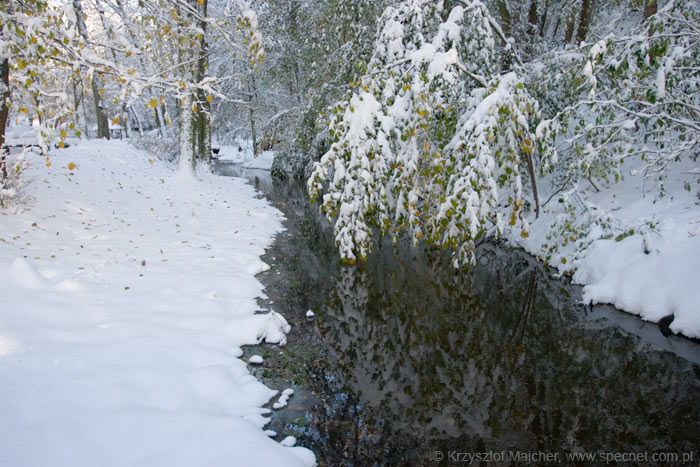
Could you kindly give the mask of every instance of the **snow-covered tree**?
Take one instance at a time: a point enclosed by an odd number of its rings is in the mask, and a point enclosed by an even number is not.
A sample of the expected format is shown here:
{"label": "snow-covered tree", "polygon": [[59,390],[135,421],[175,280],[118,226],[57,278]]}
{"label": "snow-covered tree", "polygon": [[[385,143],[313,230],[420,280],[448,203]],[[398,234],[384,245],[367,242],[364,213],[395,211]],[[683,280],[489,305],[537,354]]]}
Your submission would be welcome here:
{"label": "snow-covered tree", "polygon": [[[538,91],[547,118],[538,125],[537,133],[542,143],[544,166],[552,170],[555,186],[551,196],[564,205],[562,214],[554,222],[547,247],[552,254],[562,245],[575,242],[577,251],[581,251],[602,234],[611,237],[630,234],[630,228],[622,230],[611,224],[611,214],[583,203],[581,192],[589,186],[598,191],[623,178],[638,177],[641,186],[656,186],[657,197],[669,195],[664,183],[669,166],[679,161],[696,161],[700,141],[700,30],[697,25],[700,12],[697,2],[679,0],[668,2],[655,13],[649,2],[644,2],[644,9],[639,12],[637,25],[626,31],[608,34],[603,38],[576,48],[548,54],[531,69],[531,86]],[[651,227],[637,226],[640,233]],[[690,191],[690,182],[684,185]]]}
{"label": "snow-covered tree", "polygon": [[528,93],[521,78],[515,72],[497,73],[501,62],[496,40],[505,38],[498,24],[480,0],[460,2],[447,11],[442,4],[426,0],[408,0],[385,10],[371,59],[363,77],[349,85],[353,90],[333,108],[329,128],[332,146],[316,165],[307,185],[312,199],[322,196],[323,209],[335,223],[336,240],[343,259],[351,263],[369,254],[374,227],[395,237],[405,232],[417,242],[423,239],[433,245],[453,248],[456,265],[473,260],[474,243],[489,230],[499,234],[506,223],[513,225],[520,223],[523,235],[528,235],[528,225],[522,216],[524,202],[522,168],[535,150],[535,138],[531,130],[539,105]]}
{"label": "snow-covered tree", "polygon": [[[127,119],[127,110],[139,102],[153,112],[160,128],[171,123],[166,104],[168,100],[178,102],[179,156],[183,168],[193,167],[196,147],[204,154],[210,146],[209,119],[205,109],[214,97],[226,98],[219,81],[240,80],[242,76],[214,77],[208,74],[206,37],[210,35],[239,55],[253,68],[262,57],[262,39],[258,31],[256,14],[244,0],[217,2],[217,17],[207,14],[208,1],[202,0],[142,0],[136,3],[119,0],[114,2],[71,0],[43,2],[39,0],[1,3],[2,39],[0,43],[0,58],[8,69],[7,87],[12,111],[34,115],[40,122],[40,143],[45,150],[53,140],[63,140],[70,135],[80,136],[78,111],[88,90],[92,95],[99,137],[107,134],[107,112],[111,113],[114,124]],[[139,114],[132,109],[132,114],[140,121]]]}
{"label": "snow-covered tree", "polygon": [[266,60],[261,68],[258,93],[262,128],[265,138],[275,142],[276,157],[273,173],[292,172],[296,176],[301,176],[310,159],[317,160],[325,150],[325,133],[319,130],[317,122],[324,109],[341,97],[350,81],[355,81],[361,68],[366,66],[372,51],[372,42],[377,20],[387,2],[383,0],[329,0],[322,2],[310,0],[260,0],[255,3],[265,38]]}
{"label": "snow-covered tree", "polygon": [[639,156],[646,163],[640,172],[647,177],[662,175],[669,163],[684,157],[697,157],[697,145],[700,138],[698,123],[700,119],[700,30],[697,26],[700,8],[695,1],[670,1],[659,11],[626,36],[612,35],[583,47],[575,53],[568,52],[548,59],[549,69],[558,68],[565,71],[556,73],[540,73],[536,86],[545,88],[559,103],[548,107],[554,114],[539,125],[538,132],[551,138],[564,134],[570,136],[548,150],[548,157],[557,161],[562,153],[569,156],[564,167],[575,173],[575,178],[593,175],[606,179],[622,176],[617,170],[621,162]]}

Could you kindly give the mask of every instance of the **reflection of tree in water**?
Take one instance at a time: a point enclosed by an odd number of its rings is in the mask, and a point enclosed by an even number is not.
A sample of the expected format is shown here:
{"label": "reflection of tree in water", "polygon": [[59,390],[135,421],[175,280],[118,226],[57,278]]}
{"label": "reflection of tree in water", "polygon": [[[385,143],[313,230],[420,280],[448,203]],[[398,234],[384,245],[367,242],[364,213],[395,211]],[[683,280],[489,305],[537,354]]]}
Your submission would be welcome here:
{"label": "reflection of tree in water", "polygon": [[[374,443],[366,455],[380,459],[394,451],[393,444],[413,445],[415,459],[432,449],[514,449],[535,451],[615,450],[620,451],[689,450],[695,447],[700,426],[696,416],[700,390],[690,364],[675,356],[640,346],[638,338],[624,335],[614,327],[598,329],[586,324],[580,307],[574,306],[566,290],[526,256],[492,247],[482,250],[480,264],[469,272],[453,275],[444,264],[410,249],[382,247],[363,265],[343,268],[318,328],[344,383],[364,407],[364,426],[355,429],[354,437],[371,434],[365,441]],[[376,430],[386,420],[386,428]]]}
{"label": "reflection of tree in water", "polygon": [[656,351],[618,328],[585,318],[583,308],[574,304],[576,289],[563,286],[526,255],[496,247],[481,248],[478,265],[467,273],[453,274],[440,252],[421,252],[408,248],[376,247],[368,262],[352,267],[339,267],[332,230],[305,201],[303,188],[290,184],[275,187],[274,196],[284,202],[286,216],[295,221],[289,248],[280,252],[292,266],[290,278],[295,290],[288,290],[283,302],[304,311],[310,307],[319,312],[313,322],[328,361],[320,361],[313,371],[336,376],[319,397],[326,403],[311,410],[317,415],[299,444],[312,447],[321,459],[330,459],[333,466],[340,457],[355,465],[419,465],[434,449],[469,451],[512,448],[524,451],[604,450],[621,452],[662,450],[687,451],[695,447],[700,425],[696,415],[700,392],[691,364],[670,353]]}

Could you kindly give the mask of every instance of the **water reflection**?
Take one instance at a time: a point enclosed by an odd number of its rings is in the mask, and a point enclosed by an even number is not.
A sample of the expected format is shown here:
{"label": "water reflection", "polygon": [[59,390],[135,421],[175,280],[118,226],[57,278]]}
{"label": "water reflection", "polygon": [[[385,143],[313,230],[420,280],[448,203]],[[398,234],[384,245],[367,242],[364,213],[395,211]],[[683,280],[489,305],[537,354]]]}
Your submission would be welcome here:
{"label": "water reflection", "polygon": [[214,162],[212,165],[212,172],[219,175],[249,179],[256,189],[264,191],[268,191],[272,189],[273,182],[269,170],[245,168],[241,164],[237,164],[222,162]]}
{"label": "water reflection", "polygon": [[367,262],[353,267],[340,267],[331,228],[306,201],[303,185],[284,183],[268,188],[267,196],[286,213],[290,235],[280,238],[269,253],[283,263],[279,267],[293,285],[280,292],[284,314],[292,320],[312,307],[317,313],[309,345],[319,345],[324,378],[316,388],[323,403],[310,408],[310,424],[299,433],[300,444],[311,447],[327,465],[433,465],[430,454],[437,450],[469,452],[512,450],[562,452],[588,451],[647,452],[663,451],[690,452],[700,446],[700,346],[684,339],[663,337],[656,326],[608,308],[587,309],[579,304],[580,290],[551,277],[550,271],[524,253],[488,244],[479,249],[478,265],[465,273],[453,274],[446,254],[380,242]]}
{"label": "water reflection", "polygon": [[343,379],[374,422],[380,418],[390,425],[392,438],[413,438],[420,447],[410,454],[416,463],[431,449],[471,451],[490,450],[551,451],[643,451],[666,450],[689,451],[698,447],[700,391],[692,363],[666,352],[660,352],[617,328],[592,325],[583,308],[575,303],[572,288],[552,279],[544,269],[523,254],[489,246],[481,248],[479,265],[465,274],[452,275],[446,264],[406,248],[398,251],[385,247],[361,267],[342,268],[327,302],[319,329]]}

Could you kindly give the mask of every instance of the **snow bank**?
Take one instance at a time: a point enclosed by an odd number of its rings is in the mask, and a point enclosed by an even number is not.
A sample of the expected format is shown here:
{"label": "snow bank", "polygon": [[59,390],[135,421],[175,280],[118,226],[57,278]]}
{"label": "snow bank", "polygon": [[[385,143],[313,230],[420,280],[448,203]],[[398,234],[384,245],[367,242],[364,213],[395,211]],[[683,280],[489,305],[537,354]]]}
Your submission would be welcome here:
{"label": "snow bank", "polygon": [[[660,196],[660,187],[649,181],[645,188],[639,175],[634,177],[634,162],[624,164],[625,180],[611,185],[598,193],[591,187],[580,187],[581,201],[589,210],[596,209],[609,215],[608,221],[613,227],[607,236],[598,228],[589,233],[590,246],[581,253],[575,254],[571,243],[550,257],[549,263],[561,271],[574,271],[573,280],[583,286],[583,302],[588,303],[609,303],[619,309],[638,315],[645,320],[656,322],[669,315],[674,315],[670,330],[691,337],[700,337],[700,194],[697,187],[694,162],[688,161],[669,165],[663,184],[664,196]],[[555,217],[562,213],[556,197],[546,207],[538,220],[532,218],[531,237],[523,239],[515,232],[509,232],[509,239],[533,254],[546,258],[547,254],[543,246],[547,241],[546,236]]]}
{"label": "snow bank", "polygon": [[281,227],[279,214],[241,180],[202,174],[200,180],[177,180],[171,167],[120,141],[90,141],[52,152],[50,168],[38,155],[26,173],[33,180],[26,189],[32,198],[22,213],[0,215],[0,451],[0,465],[15,466],[232,466],[313,466],[314,455],[305,448],[282,446],[263,432],[270,409],[261,407],[277,394],[254,378],[241,358],[241,346],[262,341],[283,342],[290,326],[277,313],[257,314],[256,296],[263,295],[263,287],[253,274],[266,268],[259,257]]}
{"label": "snow bank", "polygon": [[264,151],[256,156],[253,155],[252,146],[252,140],[237,139],[233,145],[213,145],[219,148],[219,152],[215,159],[218,161],[239,164],[246,168],[266,170],[270,170],[274,159],[275,151]]}

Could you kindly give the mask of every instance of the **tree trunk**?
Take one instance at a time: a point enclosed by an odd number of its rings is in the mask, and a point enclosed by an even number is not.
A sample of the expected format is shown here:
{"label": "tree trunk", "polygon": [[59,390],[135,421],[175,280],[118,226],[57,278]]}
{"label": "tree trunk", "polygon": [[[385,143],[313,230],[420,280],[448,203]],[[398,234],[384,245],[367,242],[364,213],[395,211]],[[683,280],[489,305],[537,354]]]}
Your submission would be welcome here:
{"label": "tree trunk", "polygon": [[[91,89],[93,94],[93,98],[97,123],[97,138],[104,138],[109,139],[109,130],[107,118],[105,114],[100,93],[97,84],[98,75],[94,71],[91,81]],[[87,43],[89,40],[88,31],[85,22],[81,0],[73,0],[73,6],[77,21],[77,25],[78,31],[82,37]]]}
{"label": "tree trunk", "polygon": [[577,42],[579,43],[585,40],[587,36],[589,30],[593,7],[593,0],[582,0],[581,8],[580,12],[579,25],[577,33]]}
{"label": "tree trunk", "polygon": [[[298,17],[298,11],[300,7],[298,0],[291,0],[289,4],[289,27],[290,35],[293,40],[298,40],[299,36]],[[301,104],[302,98],[302,83],[297,49],[294,47],[293,58],[293,73],[296,87],[295,92],[298,104]]]}
{"label": "tree trunk", "polygon": [[[178,47],[178,60],[180,64],[178,70],[181,80],[191,85],[183,90],[178,105],[179,128],[178,137],[178,162],[180,172],[194,176],[196,171],[195,133],[196,127],[194,107],[197,97],[196,88],[192,88],[191,84],[196,79],[197,71],[195,64],[197,56],[192,47]],[[177,6],[178,26],[181,32],[185,33],[187,28],[194,20],[192,15]],[[191,5],[196,9],[196,3],[192,0]],[[190,37],[190,41],[194,42],[194,38]]]}
{"label": "tree trunk", "polygon": [[652,16],[657,13],[658,8],[657,4],[657,0],[646,0],[644,4],[643,12],[644,20],[646,21]]}
{"label": "tree trunk", "polygon": [[567,28],[565,34],[565,42],[570,43],[573,41],[575,26],[576,21],[575,20],[575,16],[573,15],[568,19]]}
{"label": "tree trunk", "polygon": [[[154,111],[155,116],[158,127],[161,137],[165,137],[165,128],[166,122],[163,109],[162,108],[162,104],[156,104]],[[160,97],[156,98],[159,102]]]}
{"label": "tree trunk", "polygon": [[179,170],[184,173],[194,175],[195,171],[195,154],[193,150],[193,144],[192,137],[193,133],[192,122],[193,118],[192,105],[192,95],[186,95],[180,99],[179,106],[179,124],[178,141],[179,155],[178,160]]}
{"label": "tree trunk", "polygon": [[[204,91],[200,89],[197,92],[197,108],[196,123],[197,157],[206,163],[211,163],[211,129],[210,106]],[[203,0],[200,9],[200,19],[199,26],[202,31],[202,34],[199,45],[197,67],[196,79],[199,84],[206,76],[208,69],[208,45],[206,39],[206,28],[207,24],[204,20],[207,16],[208,0]]]}
{"label": "tree trunk", "polygon": [[537,5],[537,0],[531,0],[528,15],[529,29],[530,36],[534,36],[537,29],[538,24]]}
{"label": "tree trunk", "polygon": [[[658,9],[657,4],[657,0],[645,0],[643,11],[644,21],[646,21],[652,16],[656,14]],[[649,63],[651,64],[654,62],[653,51],[650,49],[648,53]],[[648,32],[648,36],[651,37],[653,34],[653,29],[650,25]]]}
{"label": "tree trunk", "polygon": [[6,138],[5,134],[7,121],[9,114],[9,108],[8,106],[10,97],[9,76],[9,61],[6,57],[0,64],[0,88],[2,89],[0,104],[0,172],[2,176],[2,180],[6,180],[8,175],[6,164],[6,150],[5,146]]}
{"label": "tree trunk", "polygon": [[133,115],[135,122],[136,120],[136,125],[140,136],[143,136],[143,126],[140,118],[136,111],[130,106],[127,107],[127,112],[130,110]]}
{"label": "tree trunk", "polygon": [[252,104],[249,108],[250,122],[251,128],[252,144],[252,148],[253,156],[257,155],[256,154],[257,143],[256,138],[256,130],[255,125],[254,110]]}
{"label": "tree trunk", "polygon": [[533,193],[533,197],[535,202],[536,214],[536,218],[538,218],[540,213],[540,207],[536,179],[533,160],[530,152],[526,152],[526,160],[529,174],[531,181]]}
{"label": "tree trunk", "polygon": [[206,158],[205,162],[211,165],[212,155],[212,128],[211,109],[211,105],[208,101],[204,103],[205,108],[206,124],[204,130],[204,153],[206,154]]}
{"label": "tree trunk", "polygon": [[90,133],[89,132],[89,126],[86,106],[85,103],[85,96],[87,93],[82,78],[80,79],[81,97],[83,115],[84,131],[85,138],[89,138]]}
{"label": "tree trunk", "polygon": [[122,103],[122,122],[124,135],[127,139],[130,137],[129,120],[128,112],[127,107],[127,106],[126,102]]}
{"label": "tree trunk", "polygon": [[540,37],[544,38],[545,36],[545,32],[550,1],[551,0],[546,0],[542,16],[540,22],[539,33]]}
{"label": "tree trunk", "polygon": [[91,80],[91,85],[95,109],[97,128],[97,133],[96,137],[99,139],[103,138],[110,139],[108,122],[103,107],[101,98],[96,81],[97,77],[94,73]]}
{"label": "tree trunk", "polygon": [[[100,0],[96,0],[97,9],[103,29],[110,41],[114,41],[114,35],[105,18],[105,12],[104,7],[100,4]],[[122,102],[121,111],[121,116],[120,120],[123,130],[120,134],[120,140],[122,136],[129,137],[128,122],[128,115],[126,102]],[[113,60],[115,64],[118,63],[117,53],[114,49],[110,49]]]}
{"label": "tree trunk", "polygon": [[512,25],[512,17],[510,12],[510,8],[507,0],[498,0],[497,5],[498,12],[500,19],[501,27],[505,35],[508,37],[511,35]]}
{"label": "tree trunk", "polygon": [[257,140],[255,120],[254,109],[255,101],[254,99],[256,91],[253,70],[250,70],[250,78],[248,81],[248,87],[250,99],[249,104],[249,113],[251,129],[252,144],[253,156],[257,155]]}

